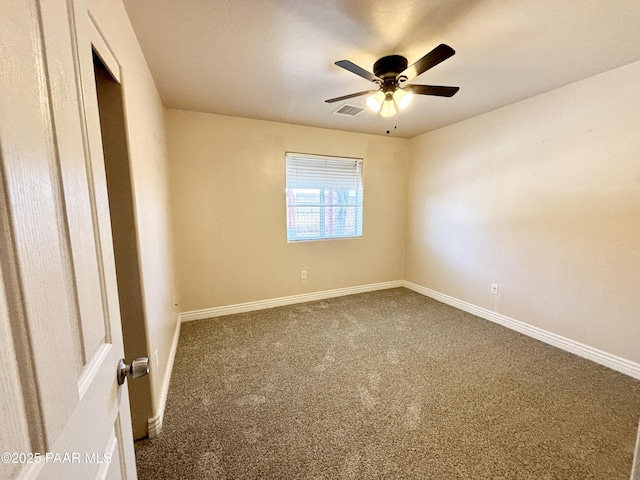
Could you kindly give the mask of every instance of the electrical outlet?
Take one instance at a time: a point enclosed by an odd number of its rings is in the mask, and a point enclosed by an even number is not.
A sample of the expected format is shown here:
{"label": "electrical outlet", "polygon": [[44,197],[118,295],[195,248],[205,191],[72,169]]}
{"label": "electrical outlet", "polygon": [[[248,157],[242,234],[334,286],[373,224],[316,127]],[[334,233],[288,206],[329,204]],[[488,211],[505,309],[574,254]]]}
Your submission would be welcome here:
{"label": "electrical outlet", "polygon": [[499,291],[499,285],[494,283],[492,283],[491,286],[491,294],[498,295]]}
{"label": "electrical outlet", "polygon": [[307,277],[307,272],[306,270],[302,270],[301,273],[301,279],[306,279]]}

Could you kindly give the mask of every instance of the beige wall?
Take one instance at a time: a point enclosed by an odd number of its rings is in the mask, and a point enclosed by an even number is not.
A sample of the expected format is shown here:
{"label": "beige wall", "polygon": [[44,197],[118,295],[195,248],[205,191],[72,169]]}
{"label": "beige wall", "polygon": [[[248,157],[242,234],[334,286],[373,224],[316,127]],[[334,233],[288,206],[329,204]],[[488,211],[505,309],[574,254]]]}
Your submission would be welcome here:
{"label": "beige wall", "polygon": [[[129,146],[134,203],[138,237],[143,300],[149,357],[151,361],[151,385],[154,414],[157,413],[164,383],[170,374],[168,370],[169,355],[177,321],[177,313],[173,304],[173,272],[169,214],[168,175],[165,142],[164,111],[155,85],[134,33],[123,5],[120,1],[104,0],[89,0],[89,11],[122,69],[122,79]],[[157,363],[154,353],[158,353]]]}
{"label": "beige wall", "polygon": [[[423,286],[600,349],[640,363],[640,218],[640,61],[582,81],[445,128],[415,138],[410,141],[407,226],[405,258],[405,279]],[[490,295],[490,283],[500,284],[499,296]]]}
{"label": "beige wall", "polygon": [[[319,291],[402,279],[406,167],[406,140],[177,110],[166,111],[178,284],[180,311],[189,311]],[[363,239],[287,243],[286,234],[284,156],[286,151],[364,158],[364,202]],[[306,270],[309,278],[301,280],[301,270]]]}

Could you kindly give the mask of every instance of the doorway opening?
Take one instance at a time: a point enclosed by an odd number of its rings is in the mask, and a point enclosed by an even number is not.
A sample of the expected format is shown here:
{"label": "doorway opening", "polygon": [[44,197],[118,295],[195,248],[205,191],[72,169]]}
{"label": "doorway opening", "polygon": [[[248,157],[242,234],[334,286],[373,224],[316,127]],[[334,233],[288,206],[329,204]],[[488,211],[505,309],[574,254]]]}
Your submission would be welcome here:
{"label": "doorway opening", "polygon": [[[93,50],[93,58],[107,185],[121,319],[124,344],[125,358],[129,361],[139,357],[149,357],[146,329],[138,247],[137,225],[126,129],[126,121],[122,86],[114,77],[97,53]],[[128,388],[134,439],[140,439],[148,436],[148,419],[152,417],[152,409],[150,377],[145,376],[128,383]]]}

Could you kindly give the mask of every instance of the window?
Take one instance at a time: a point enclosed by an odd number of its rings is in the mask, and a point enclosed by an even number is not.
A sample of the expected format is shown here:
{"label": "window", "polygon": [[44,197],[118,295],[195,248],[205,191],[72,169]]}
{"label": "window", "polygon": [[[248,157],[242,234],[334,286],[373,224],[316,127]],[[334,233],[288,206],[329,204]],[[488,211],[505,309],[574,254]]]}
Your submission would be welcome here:
{"label": "window", "polygon": [[327,239],[362,237],[363,198],[362,175],[363,163],[362,159],[327,157],[303,154],[287,153],[285,158],[286,165],[287,238],[288,242]]}

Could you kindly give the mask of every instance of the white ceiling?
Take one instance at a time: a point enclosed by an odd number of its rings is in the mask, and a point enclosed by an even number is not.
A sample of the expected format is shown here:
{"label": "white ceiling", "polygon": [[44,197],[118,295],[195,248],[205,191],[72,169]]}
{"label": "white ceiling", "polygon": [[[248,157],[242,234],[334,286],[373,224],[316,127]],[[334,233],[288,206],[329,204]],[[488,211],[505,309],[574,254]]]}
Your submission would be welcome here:
{"label": "white ceiling", "polygon": [[[635,0],[249,0],[123,0],[165,106],[175,108],[383,135],[390,128],[393,135],[407,138],[445,126],[640,59],[640,4]],[[417,96],[408,108],[389,120],[367,110],[353,118],[331,114],[344,103],[365,107],[365,96],[329,105],[323,100],[370,89],[373,84],[333,64],[345,58],[370,71],[378,57],[400,53],[411,64],[442,42],[457,50],[454,56],[416,78],[411,83],[460,86],[460,90],[453,98]]]}

